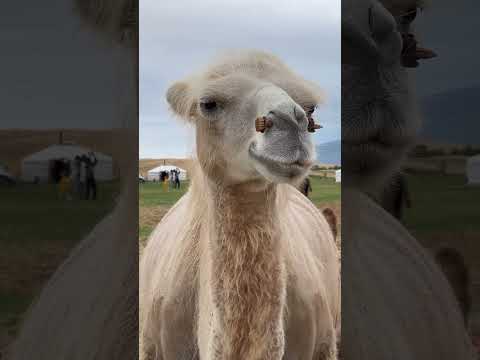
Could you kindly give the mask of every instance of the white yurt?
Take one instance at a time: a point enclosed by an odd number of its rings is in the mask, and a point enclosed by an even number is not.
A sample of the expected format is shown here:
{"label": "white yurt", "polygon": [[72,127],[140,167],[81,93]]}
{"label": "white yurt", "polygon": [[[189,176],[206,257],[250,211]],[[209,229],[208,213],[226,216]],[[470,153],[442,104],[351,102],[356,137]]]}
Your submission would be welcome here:
{"label": "white yurt", "polygon": [[341,169],[339,169],[335,171],[335,182],[337,183],[341,183]]}
{"label": "white yurt", "polygon": [[[58,161],[62,161],[68,163],[73,173],[74,170],[73,161],[76,156],[87,155],[91,150],[87,148],[71,144],[59,144],[52,145],[38,152],[32,154],[24,158],[21,165],[21,180],[29,182],[38,180],[40,182],[52,182],[52,170],[53,164]],[[105,154],[98,152],[93,152],[98,161],[94,169],[95,177],[97,181],[103,181],[112,180],[114,176],[113,161],[111,157]]]}
{"label": "white yurt", "polygon": [[466,168],[466,173],[468,184],[480,184],[480,155],[474,155],[476,156],[469,157],[467,161]]}
{"label": "white yurt", "polygon": [[175,170],[178,169],[179,173],[179,179],[182,181],[187,180],[187,171],[184,169],[175,166],[169,165],[163,165],[156,167],[148,171],[147,176],[147,180],[150,181],[156,181],[160,180],[160,175],[162,171],[166,171],[166,172],[170,173],[171,170]]}

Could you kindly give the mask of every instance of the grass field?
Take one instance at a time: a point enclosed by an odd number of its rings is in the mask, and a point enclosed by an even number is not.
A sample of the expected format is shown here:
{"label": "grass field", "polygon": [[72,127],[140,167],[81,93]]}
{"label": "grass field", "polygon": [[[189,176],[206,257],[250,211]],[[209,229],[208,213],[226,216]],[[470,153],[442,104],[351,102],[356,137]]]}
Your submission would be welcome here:
{"label": "grass field", "polygon": [[406,211],[405,222],[406,226],[413,232],[417,234],[424,234],[434,232],[459,232],[480,231],[480,212],[479,208],[480,200],[480,186],[473,187],[465,185],[465,177],[460,175],[422,174],[409,174],[408,179],[409,189],[412,201],[412,208]]}
{"label": "grass field", "polygon": [[[140,242],[143,244],[158,223],[171,206],[185,193],[188,188],[188,181],[182,182],[180,190],[171,190],[168,192],[163,191],[161,183],[155,182],[149,182],[140,184],[139,197],[139,208],[140,216],[139,233]],[[334,182],[334,179],[328,178],[323,178],[316,176],[311,176],[311,182],[313,191],[311,194],[312,201],[319,207],[330,206],[336,213],[339,220],[340,218],[340,204],[341,188],[340,184]]]}
{"label": "grass field", "polygon": [[0,338],[11,337],[15,334],[22,315],[48,279],[59,265],[68,255],[71,250],[113,207],[115,197],[119,189],[118,183],[98,183],[98,197],[96,201],[76,200],[67,201],[58,199],[56,186],[52,184],[37,185],[27,184],[0,187],[0,217],[2,221],[0,232]]}
{"label": "grass field", "polygon": [[475,331],[480,331],[480,263],[478,259],[480,252],[480,186],[466,186],[465,176],[460,175],[446,175],[438,174],[408,174],[409,189],[412,202],[412,209],[407,209],[404,224],[426,249],[434,250],[441,246],[453,247],[461,253],[469,269],[471,280],[470,288],[472,299],[472,306],[471,317],[472,323],[476,326]]}

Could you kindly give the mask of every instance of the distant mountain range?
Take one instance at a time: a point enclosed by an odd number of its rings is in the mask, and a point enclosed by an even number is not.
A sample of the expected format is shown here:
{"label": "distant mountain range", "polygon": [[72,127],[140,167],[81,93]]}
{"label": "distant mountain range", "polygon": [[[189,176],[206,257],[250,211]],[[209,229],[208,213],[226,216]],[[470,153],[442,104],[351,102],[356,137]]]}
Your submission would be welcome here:
{"label": "distant mountain range", "polygon": [[469,144],[474,145],[480,144],[480,87],[471,87],[469,88],[454,89],[425,97],[420,100],[420,109],[423,115],[423,128],[420,134],[422,141],[437,143],[463,145]]}
{"label": "distant mountain range", "polygon": [[323,164],[337,165],[341,165],[341,141],[339,140],[332,141],[316,145],[317,158],[317,162]]}
{"label": "distant mountain range", "polygon": [[[419,135],[421,142],[450,145],[480,145],[480,86],[466,88],[454,89],[425,97],[420,100],[420,107],[423,117],[423,125]],[[336,140],[316,145],[317,158],[317,162],[323,164],[341,165],[341,140]]]}

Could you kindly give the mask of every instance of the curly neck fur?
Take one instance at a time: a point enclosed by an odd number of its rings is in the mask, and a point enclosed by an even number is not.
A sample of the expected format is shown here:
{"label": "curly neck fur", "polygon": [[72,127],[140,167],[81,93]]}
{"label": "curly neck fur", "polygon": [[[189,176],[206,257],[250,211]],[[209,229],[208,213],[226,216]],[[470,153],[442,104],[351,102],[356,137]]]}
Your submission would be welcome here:
{"label": "curly neck fur", "polygon": [[214,329],[213,352],[215,359],[281,359],[283,355],[283,314],[286,292],[285,270],[281,255],[277,222],[276,197],[276,186],[270,185],[266,190],[257,192],[249,191],[240,185],[217,187],[209,188],[211,193],[208,216],[211,222],[208,249],[211,257],[210,282],[213,306],[218,329]]}

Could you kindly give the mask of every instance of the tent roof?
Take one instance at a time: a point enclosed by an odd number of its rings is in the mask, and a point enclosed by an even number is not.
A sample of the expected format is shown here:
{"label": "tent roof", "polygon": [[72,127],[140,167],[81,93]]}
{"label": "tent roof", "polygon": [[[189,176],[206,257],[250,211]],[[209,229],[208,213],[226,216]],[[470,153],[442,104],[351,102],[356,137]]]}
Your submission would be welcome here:
{"label": "tent roof", "polygon": [[[65,158],[70,160],[74,159],[76,155],[89,154],[90,149],[75,145],[52,145],[40,151],[25,157],[23,161],[28,162],[36,162],[47,161],[53,159]],[[113,159],[111,157],[105,154],[97,152],[94,152],[95,156],[97,157],[98,161],[110,161]]]}
{"label": "tent roof", "polygon": [[186,172],[187,171],[179,167],[170,165],[162,165],[149,170],[148,169],[148,173],[155,173],[163,171],[169,171],[177,169],[182,172]]}

